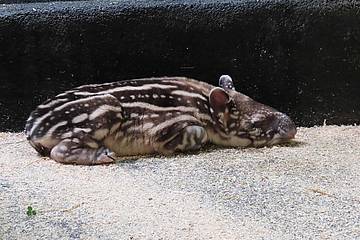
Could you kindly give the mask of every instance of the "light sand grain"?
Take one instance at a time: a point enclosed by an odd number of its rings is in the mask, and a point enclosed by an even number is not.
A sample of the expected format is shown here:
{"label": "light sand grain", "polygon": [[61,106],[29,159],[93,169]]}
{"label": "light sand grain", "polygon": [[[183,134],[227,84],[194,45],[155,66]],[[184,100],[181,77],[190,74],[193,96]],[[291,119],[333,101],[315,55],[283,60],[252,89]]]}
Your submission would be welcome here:
{"label": "light sand grain", "polygon": [[[228,149],[209,149],[198,154],[169,157],[141,157],[137,160],[122,161],[108,166],[82,166],[62,165],[45,158],[40,158],[24,139],[24,135],[19,133],[0,133],[0,239],[262,239],[343,239],[360,239],[360,126],[327,126],[325,127],[300,128],[295,143],[270,148]],[[37,211],[37,215],[30,217],[26,215],[26,209],[30,205]]]}

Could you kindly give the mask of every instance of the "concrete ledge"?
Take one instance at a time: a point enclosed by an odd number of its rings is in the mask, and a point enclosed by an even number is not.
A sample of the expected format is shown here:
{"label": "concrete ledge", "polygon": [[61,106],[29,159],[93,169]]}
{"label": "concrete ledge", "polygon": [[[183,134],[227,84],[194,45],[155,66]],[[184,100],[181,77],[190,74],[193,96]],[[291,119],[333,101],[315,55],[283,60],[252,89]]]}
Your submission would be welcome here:
{"label": "concrete ledge", "polygon": [[325,3],[321,1],[217,1],[196,2],[190,1],[90,1],[13,4],[0,5],[0,130],[21,130],[28,115],[35,106],[47,98],[68,88],[85,83],[105,82],[138,77],[182,75],[216,84],[219,74],[226,73],[232,75],[240,91],[262,102],[288,113],[298,125],[307,126],[321,123],[326,119],[328,123],[339,124],[360,123],[360,67],[360,33],[359,16],[360,4],[354,1],[335,1]]}

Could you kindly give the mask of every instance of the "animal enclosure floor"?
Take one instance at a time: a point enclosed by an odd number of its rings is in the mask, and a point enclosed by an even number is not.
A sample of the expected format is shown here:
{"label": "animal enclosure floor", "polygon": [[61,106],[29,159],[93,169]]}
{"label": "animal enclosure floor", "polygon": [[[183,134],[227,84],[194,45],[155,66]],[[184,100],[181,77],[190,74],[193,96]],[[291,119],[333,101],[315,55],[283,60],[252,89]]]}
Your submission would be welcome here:
{"label": "animal enclosure floor", "polygon": [[[173,157],[142,157],[105,166],[84,166],[62,165],[45,158],[40,158],[25,140],[24,135],[19,133],[0,133],[0,239],[184,239],[356,239],[360,239],[360,126],[327,126],[325,127],[300,128],[295,142],[284,146],[255,149],[210,149],[195,155],[180,155]],[[26,212],[29,205],[37,212],[35,216],[27,216]]]}

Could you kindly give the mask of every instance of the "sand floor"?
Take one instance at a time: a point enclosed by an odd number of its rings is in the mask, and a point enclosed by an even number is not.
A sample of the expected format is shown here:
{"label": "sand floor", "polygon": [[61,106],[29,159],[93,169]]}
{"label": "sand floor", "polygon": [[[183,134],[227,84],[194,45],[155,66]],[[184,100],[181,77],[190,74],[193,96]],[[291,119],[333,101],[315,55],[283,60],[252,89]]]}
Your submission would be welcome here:
{"label": "sand floor", "polygon": [[[25,140],[23,133],[0,133],[0,239],[196,239],[360,239],[360,126],[327,126],[325,127],[300,128],[295,142],[287,145],[256,149],[220,149],[212,148],[198,154],[169,157],[141,157],[136,160],[121,161],[115,164],[104,166],[84,166],[62,165],[45,158],[40,158]],[[28,206],[32,206],[37,215],[30,216],[26,214]]]}

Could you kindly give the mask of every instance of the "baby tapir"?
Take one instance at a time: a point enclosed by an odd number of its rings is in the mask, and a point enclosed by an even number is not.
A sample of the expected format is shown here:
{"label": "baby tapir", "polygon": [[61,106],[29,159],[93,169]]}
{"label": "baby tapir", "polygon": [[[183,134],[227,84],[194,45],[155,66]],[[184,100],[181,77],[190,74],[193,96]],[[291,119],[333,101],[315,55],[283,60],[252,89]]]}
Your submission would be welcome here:
{"label": "baby tapir", "polygon": [[222,146],[244,147],[253,146],[257,147],[276,144],[288,141],[296,135],[296,127],[288,116],[272,108],[257,102],[245,95],[235,91],[231,78],[224,74],[219,81],[219,88],[197,80],[180,77],[172,77],[137,79],[101,84],[84,85],[62,93],[38,106],[31,114],[27,121],[25,129],[27,138],[32,146],[43,156],[49,156],[57,162],[90,165],[95,164],[110,163],[114,161],[114,156],[119,156],[158,153],[167,155],[180,151],[196,150],[208,142]]}

